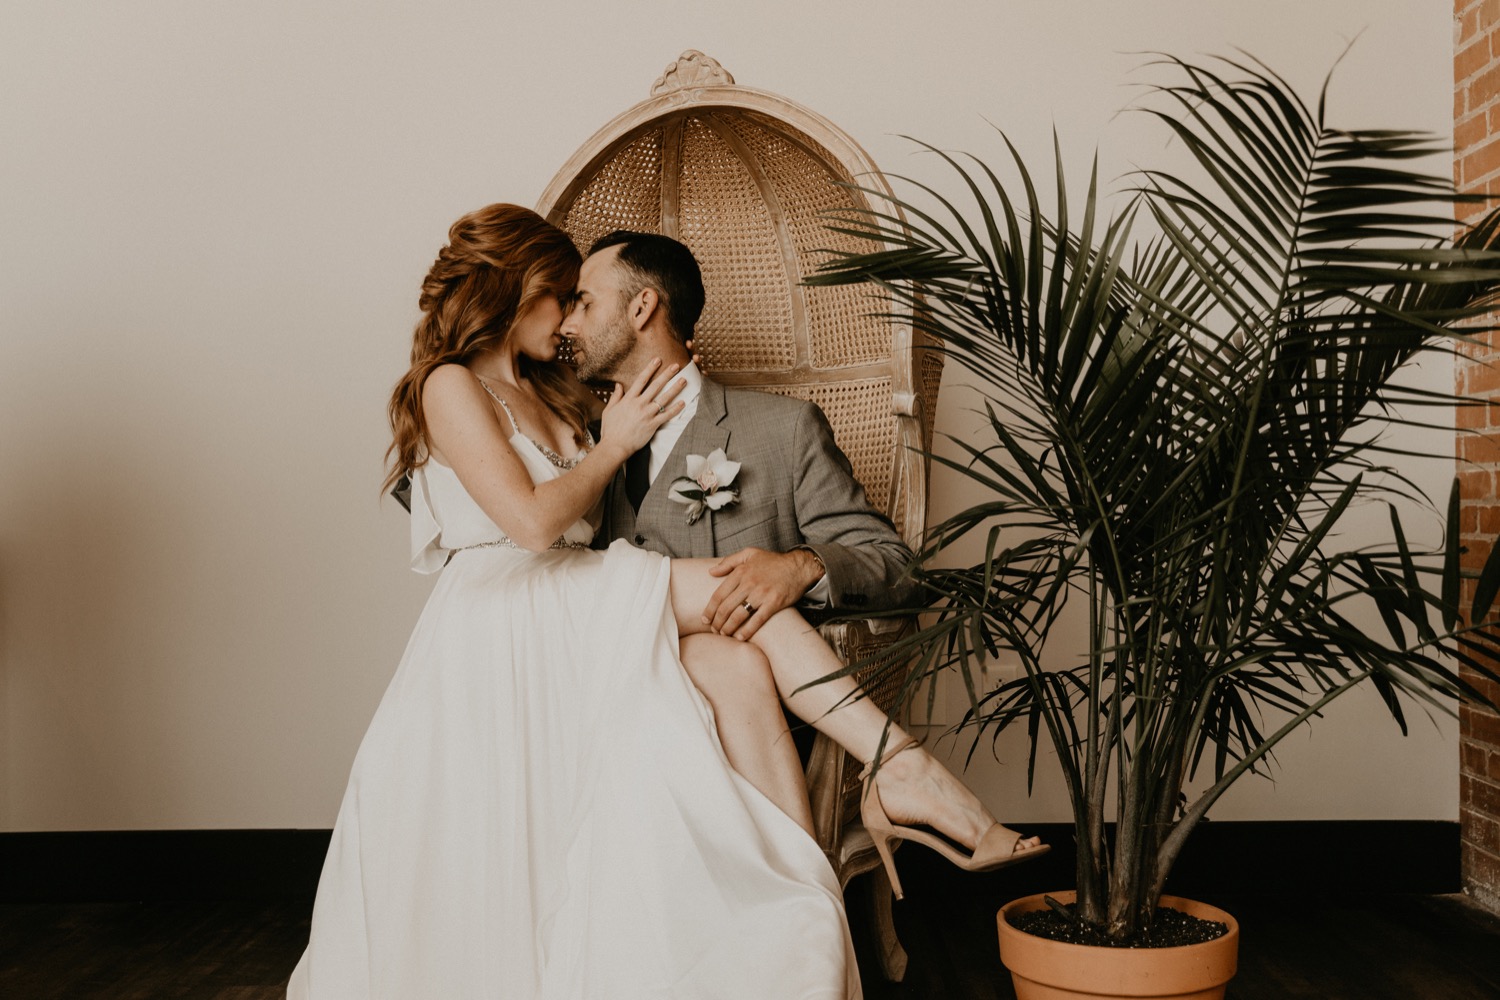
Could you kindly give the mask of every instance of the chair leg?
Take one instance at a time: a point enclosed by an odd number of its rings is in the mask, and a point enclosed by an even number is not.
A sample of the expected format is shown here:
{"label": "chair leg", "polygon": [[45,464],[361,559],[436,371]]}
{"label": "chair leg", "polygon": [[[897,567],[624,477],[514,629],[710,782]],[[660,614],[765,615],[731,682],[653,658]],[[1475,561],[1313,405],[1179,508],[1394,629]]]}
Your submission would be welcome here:
{"label": "chair leg", "polygon": [[908,964],[908,956],[898,938],[894,922],[893,908],[894,896],[888,876],[883,866],[871,871],[867,886],[870,926],[880,961],[881,969],[887,980],[898,983],[904,980]]}

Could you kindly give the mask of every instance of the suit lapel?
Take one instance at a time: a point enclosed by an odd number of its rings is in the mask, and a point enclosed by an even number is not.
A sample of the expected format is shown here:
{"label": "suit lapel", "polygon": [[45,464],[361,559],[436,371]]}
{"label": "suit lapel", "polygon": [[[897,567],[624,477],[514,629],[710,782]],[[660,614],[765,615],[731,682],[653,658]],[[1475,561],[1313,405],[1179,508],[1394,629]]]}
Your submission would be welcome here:
{"label": "suit lapel", "polygon": [[707,455],[716,449],[728,449],[730,431],[724,420],[726,413],[724,389],[706,377],[702,383],[696,412],[683,431],[642,503],[638,518],[639,522],[657,525],[674,552],[690,554],[696,558],[715,555],[712,525],[713,511],[706,511],[694,525],[688,525],[684,506],[669,499],[668,494],[673,480],[686,474],[686,459],[689,454]]}

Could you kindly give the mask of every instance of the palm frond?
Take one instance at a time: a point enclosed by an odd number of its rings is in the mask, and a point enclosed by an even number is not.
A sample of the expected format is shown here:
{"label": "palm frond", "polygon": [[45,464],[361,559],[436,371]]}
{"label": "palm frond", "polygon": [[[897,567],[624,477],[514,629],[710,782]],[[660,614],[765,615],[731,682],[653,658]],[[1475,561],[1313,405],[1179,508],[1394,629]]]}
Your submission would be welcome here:
{"label": "palm frond", "polygon": [[[837,217],[836,230],[871,242],[870,252],[834,256],[809,284],[868,284],[980,383],[980,436],[966,435],[934,461],[982,488],[987,498],[931,527],[916,578],[932,599],[929,627],[902,641],[914,678],[957,670],[967,689],[971,723],[993,734],[1023,724],[1030,737],[1029,776],[1045,737],[1059,761],[1082,836],[1078,874],[1085,917],[1123,932],[1147,919],[1185,836],[1235,779],[1268,769],[1278,742],[1346,690],[1370,682],[1403,732],[1411,705],[1434,711],[1476,693],[1459,668],[1496,678],[1485,657],[1500,649],[1500,634],[1480,622],[1500,596],[1500,545],[1480,572],[1470,619],[1461,614],[1457,492],[1447,499],[1445,544],[1433,552],[1415,548],[1393,504],[1388,543],[1346,548],[1339,532],[1354,506],[1400,499],[1433,505],[1388,459],[1404,452],[1384,436],[1393,427],[1434,425],[1413,410],[1464,402],[1453,394],[1401,385],[1397,375],[1412,362],[1494,329],[1487,315],[1500,293],[1500,211],[1452,241],[1443,240],[1457,196],[1447,178],[1422,173],[1420,162],[1443,144],[1419,131],[1334,128],[1322,97],[1309,105],[1270,69],[1250,58],[1198,64],[1166,56],[1154,65],[1172,78],[1155,87],[1143,110],[1184,152],[1182,163],[1133,175],[1121,211],[1110,215],[1092,170],[1083,199],[1070,201],[1055,137],[1056,203],[1045,213],[1025,161],[1005,139],[1009,185],[984,161],[916,143],[956,178],[961,197],[951,201],[930,184],[906,181],[915,198]],[[1060,658],[1051,640],[1071,600],[1087,602],[1088,652]],[[1006,650],[1018,657],[1026,675],[986,695],[973,686],[973,665]],[[983,559],[973,566],[936,568],[933,558],[972,537],[982,538]],[[1115,789],[1120,827],[1112,856],[1104,842],[1106,787]],[[1187,781],[1202,767],[1211,785],[1180,807]]]}

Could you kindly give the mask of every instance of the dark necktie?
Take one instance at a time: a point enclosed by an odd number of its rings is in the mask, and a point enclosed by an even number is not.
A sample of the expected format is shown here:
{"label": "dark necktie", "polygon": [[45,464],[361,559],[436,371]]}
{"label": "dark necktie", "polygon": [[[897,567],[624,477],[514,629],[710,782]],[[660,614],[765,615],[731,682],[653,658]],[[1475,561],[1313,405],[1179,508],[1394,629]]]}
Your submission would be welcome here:
{"label": "dark necktie", "polygon": [[630,456],[625,465],[626,492],[633,509],[638,512],[642,502],[650,487],[649,471],[650,453],[650,442]]}

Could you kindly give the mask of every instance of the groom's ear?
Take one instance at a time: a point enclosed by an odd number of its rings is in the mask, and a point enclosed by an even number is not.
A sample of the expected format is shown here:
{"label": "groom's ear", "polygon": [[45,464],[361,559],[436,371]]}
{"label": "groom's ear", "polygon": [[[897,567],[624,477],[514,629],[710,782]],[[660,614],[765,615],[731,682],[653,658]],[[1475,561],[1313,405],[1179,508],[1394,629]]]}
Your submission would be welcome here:
{"label": "groom's ear", "polygon": [[632,302],[631,315],[632,325],[638,333],[642,331],[650,324],[660,305],[659,293],[653,288],[645,286],[635,297]]}

